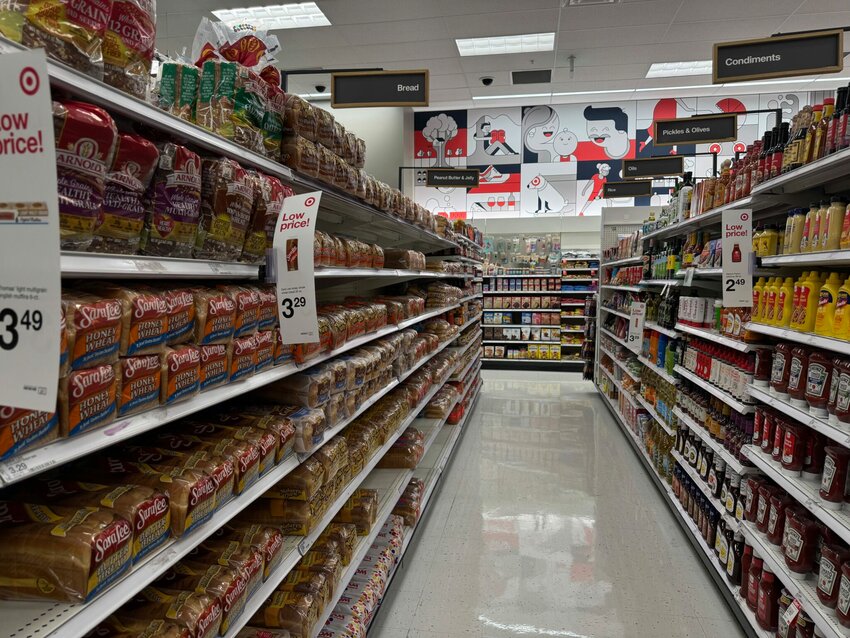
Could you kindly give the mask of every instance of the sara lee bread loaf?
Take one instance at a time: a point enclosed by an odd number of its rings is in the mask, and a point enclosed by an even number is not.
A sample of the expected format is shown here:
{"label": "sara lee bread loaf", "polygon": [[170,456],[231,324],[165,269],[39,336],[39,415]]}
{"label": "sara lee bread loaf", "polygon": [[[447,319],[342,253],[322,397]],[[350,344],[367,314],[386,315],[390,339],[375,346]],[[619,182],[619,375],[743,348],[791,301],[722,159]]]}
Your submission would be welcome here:
{"label": "sara lee bread loaf", "polygon": [[163,491],[146,486],[129,484],[112,486],[66,479],[58,476],[47,478],[37,478],[29,482],[16,493],[16,497],[33,502],[54,506],[81,508],[101,508],[110,510],[130,523],[132,532],[131,561],[136,562],[160,545],[170,536],[170,511],[168,497]]}
{"label": "sara lee bread loaf", "polygon": [[58,397],[60,432],[63,437],[78,435],[95,427],[99,427],[112,422],[116,416],[119,371],[117,364],[104,364],[81,370],[74,370],[66,377],[60,379]]}
{"label": "sara lee bread loaf", "polygon": [[378,498],[377,491],[366,489],[358,489],[354,493],[336,515],[333,521],[343,523],[351,523],[356,526],[358,534],[362,536],[367,535],[375,521],[377,515],[378,505]]}
{"label": "sara lee bread loaf", "polygon": [[224,292],[212,289],[200,288],[194,288],[193,292],[195,304],[196,322],[196,328],[194,338],[196,344],[203,345],[217,343],[227,343],[232,339],[235,327],[236,304],[230,296]]}
{"label": "sara lee bread loaf", "polygon": [[306,571],[326,574],[330,579],[332,583],[336,583],[340,581],[343,567],[340,555],[326,552],[318,552],[308,551],[298,563],[298,569]]}
{"label": "sara lee bread loaf", "polygon": [[319,599],[320,607],[324,608],[331,603],[335,584],[327,574],[319,572],[313,572],[296,568],[288,573],[277,589],[277,591],[309,594]]}
{"label": "sara lee bread loaf", "polygon": [[241,404],[232,406],[229,410],[212,410],[202,415],[203,421],[235,429],[248,428],[269,433],[275,437],[275,464],[279,463],[292,452],[296,433],[292,420],[286,416],[277,414],[270,408],[266,410],[261,406],[254,406],[252,410],[243,409]]}
{"label": "sara lee bread loaf", "polygon": [[[144,195],[151,182],[159,157],[159,151],[152,142],[138,135],[119,132],[111,164],[106,175],[102,213],[94,230],[94,237],[88,251],[121,254],[136,254],[139,249],[145,216]],[[125,5],[122,1],[115,5]]]}
{"label": "sara lee bread loaf", "polygon": [[0,462],[28,450],[38,447],[58,438],[60,433],[58,412],[46,412],[14,408],[9,406],[0,406]]}
{"label": "sara lee bread loaf", "polygon": [[117,300],[121,304],[122,310],[121,319],[122,323],[119,353],[122,357],[146,354],[158,354],[164,351],[167,330],[167,321],[168,307],[164,296],[151,289],[122,286],[114,283],[97,281],[85,284],[86,289],[105,298]]}
{"label": "sara lee bread loaf", "polygon": [[162,619],[186,628],[190,633],[191,638],[214,638],[219,634],[222,617],[222,608],[218,599],[208,594],[149,586],[144,589],[129,602],[122,606],[114,616],[125,622],[129,619],[140,621],[149,621],[153,619]]}
{"label": "sara lee bread loaf", "polygon": [[291,93],[286,96],[286,103],[284,117],[284,132],[297,134],[311,141],[317,140],[318,115],[315,107],[298,96]]}
{"label": "sara lee bread loaf", "polygon": [[221,385],[227,383],[230,366],[229,349],[227,345],[221,344],[211,344],[207,345],[198,346],[200,357],[200,390],[204,391]]}
{"label": "sara lee bread loaf", "polygon": [[259,373],[268,368],[274,365],[275,343],[275,333],[270,330],[257,332],[254,336],[256,343],[256,358],[255,373]]}
{"label": "sara lee bread loaf", "polygon": [[314,368],[285,378],[266,386],[258,391],[257,395],[268,400],[283,400],[306,407],[315,408],[324,404],[329,400],[331,387],[333,380],[333,373],[326,369]]}
{"label": "sara lee bread loaf", "polygon": [[167,310],[167,323],[166,344],[170,346],[190,341],[194,335],[195,325],[195,307],[193,291],[187,288],[175,288],[162,286],[160,291],[166,302]]}
{"label": "sara lee bread loaf", "polygon": [[281,365],[292,362],[294,359],[294,353],[293,346],[288,344],[284,344],[282,335],[278,327],[274,327],[272,330],[274,337],[275,346],[274,349],[274,365]]}
{"label": "sara lee bread loaf", "polygon": [[263,580],[265,581],[277,565],[282,556],[284,537],[280,530],[274,527],[241,522],[237,519],[219,529],[208,541],[207,545],[219,541],[236,542],[243,546],[252,547],[259,552],[263,559]]}
{"label": "sara lee bread loaf", "polygon": [[202,161],[202,181],[200,219],[194,252],[195,258],[234,261],[240,257],[243,247],[253,207],[255,182],[248,172],[236,162],[227,158],[214,159],[205,157]]}
{"label": "sara lee bread loaf", "polygon": [[259,314],[261,301],[258,289],[252,286],[230,285],[218,285],[217,289],[226,294],[232,299],[235,305],[234,324],[234,337],[242,337],[256,332],[258,328]]}
{"label": "sara lee bread loaf", "polygon": [[309,638],[310,632],[317,621],[320,611],[320,600],[308,593],[277,591],[264,602],[262,607],[255,614],[249,622],[253,625],[275,629],[280,629],[288,631],[291,638]]}
{"label": "sara lee bread loaf", "polygon": [[340,436],[336,436],[322,446],[311,458],[320,462],[324,470],[324,477],[325,482],[332,480],[340,470],[344,468],[348,463],[348,447],[345,439]]}
{"label": "sara lee bread loaf", "polygon": [[307,459],[275,485],[263,494],[263,498],[274,499],[286,499],[308,501],[314,498],[325,482],[325,467],[317,458],[311,457]]}
{"label": "sara lee bread loaf", "polygon": [[220,441],[224,439],[233,439],[237,441],[246,441],[256,448],[259,453],[258,467],[261,476],[275,465],[276,451],[278,443],[278,437],[271,431],[249,426],[224,425],[197,420],[193,420],[180,423],[179,433],[196,437],[200,440],[213,441]]}
{"label": "sara lee bread loaf", "polygon": [[210,565],[189,560],[182,560],[171,568],[156,582],[155,586],[181,591],[190,591],[211,596],[217,599],[222,609],[220,632],[224,634],[230,629],[231,621],[242,613],[247,599],[247,576],[234,567],[215,564]]}
{"label": "sara lee bread loaf", "polygon": [[155,0],[112,0],[110,19],[104,35],[103,45],[104,81],[109,84],[141,99],[145,98],[150,75],[156,30]]}
{"label": "sara lee bread loaf", "polygon": [[252,546],[243,545],[237,542],[209,541],[190,551],[186,558],[199,564],[228,566],[238,570],[245,577],[247,596],[250,598],[262,582],[263,570],[263,558],[260,552]]}
{"label": "sara lee bread loaf", "polygon": [[66,332],[69,354],[69,364],[71,369],[80,369],[103,363],[113,363],[117,361],[121,341],[122,325],[122,307],[119,301],[112,299],[105,299],[79,291],[65,290],[62,294],[62,304],[66,321]]}
{"label": "sara lee bread loaf", "polygon": [[242,337],[235,337],[228,346],[229,359],[230,363],[228,377],[228,382],[232,383],[249,377],[254,375],[257,361],[257,340],[255,334]]}
{"label": "sara lee bread loaf", "polygon": [[161,396],[160,400],[163,405],[169,405],[189,398],[197,394],[200,390],[200,353],[197,347],[190,345],[180,345],[173,348],[166,348],[161,357]]}
{"label": "sara lee bread loaf", "polygon": [[257,330],[270,330],[278,326],[278,321],[276,295],[273,287],[265,286],[259,286],[255,288],[258,294],[259,304],[257,314]]}
{"label": "sara lee bread loaf", "polygon": [[132,529],[130,523],[110,510],[87,508],[68,508],[59,513],[46,506],[20,503],[16,501],[2,501],[3,523],[0,527],[0,598],[17,600],[42,599],[70,602],[84,602],[107,587],[129,567],[132,549]]}
{"label": "sara lee bread loaf", "polygon": [[201,167],[200,157],[185,147],[171,143],[159,144],[159,162],[146,197],[146,214],[140,253],[156,256],[177,257],[191,257],[198,226],[200,213]]}
{"label": "sara lee bread loaf", "polygon": [[338,554],[343,565],[349,565],[353,555],[354,548],[357,543],[357,533],[356,526],[352,524],[340,523],[333,522],[327,526],[316,543],[312,546],[311,551]]}

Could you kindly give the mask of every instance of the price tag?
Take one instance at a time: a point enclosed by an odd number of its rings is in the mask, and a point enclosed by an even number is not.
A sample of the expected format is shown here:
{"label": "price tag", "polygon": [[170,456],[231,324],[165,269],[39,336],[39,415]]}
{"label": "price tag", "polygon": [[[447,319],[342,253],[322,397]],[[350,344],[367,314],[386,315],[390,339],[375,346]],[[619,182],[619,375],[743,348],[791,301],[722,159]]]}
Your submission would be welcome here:
{"label": "price tag", "polygon": [[752,210],[724,210],[722,214],[722,281],[723,307],[752,307]]}
{"label": "price tag", "polygon": [[306,538],[299,542],[298,546],[298,550],[301,555],[306,555],[312,545],[312,541]]}
{"label": "price tag", "polygon": [[274,268],[282,344],[314,343],[319,341],[319,332],[316,308],[313,250],[314,235],[321,194],[320,191],[286,198],[279,214],[273,240]]}
{"label": "price tag", "polygon": [[802,607],[799,601],[795,598],[787,608],[783,614],[782,619],[786,626],[790,628],[794,625]]}
{"label": "price tag", "polygon": [[636,353],[640,353],[642,349],[643,333],[646,310],[646,306],[645,302],[637,302],[633,301],[630,306],[629,330],[626,339],[626,344],[629,349]]}
{"label": "price tag", "polygon": [[690,267],[686,269],[684,284],[686,286],[691,286],[692,284],[695,272],[695,267]]}
{"label": "price tag", "polygon": [[2,123],[0,127],[0,191],[2,195],[0,206],[0,255],[4,256],[0,271],[0,379],[0,405],[52,412],[56,407],[60,350],[60,267],[58,202],[55,151],[49,80],[44,50],[0,55],[0,75],[4,88]]}

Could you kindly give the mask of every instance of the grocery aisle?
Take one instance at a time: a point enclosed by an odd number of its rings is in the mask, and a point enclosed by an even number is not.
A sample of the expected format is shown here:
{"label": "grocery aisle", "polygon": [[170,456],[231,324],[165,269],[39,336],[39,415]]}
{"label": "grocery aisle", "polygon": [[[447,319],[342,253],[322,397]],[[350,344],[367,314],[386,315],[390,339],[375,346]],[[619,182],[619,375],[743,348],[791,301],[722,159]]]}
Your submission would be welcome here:
{"label": "grocery aisle", "polygon": [[485,371],[483,393],[427,518],[391,589],[370,636],[376,638],[437,638],[531,636],[580,637],[735,637],[744,635],[691,546],[596,391],[577,374]]}

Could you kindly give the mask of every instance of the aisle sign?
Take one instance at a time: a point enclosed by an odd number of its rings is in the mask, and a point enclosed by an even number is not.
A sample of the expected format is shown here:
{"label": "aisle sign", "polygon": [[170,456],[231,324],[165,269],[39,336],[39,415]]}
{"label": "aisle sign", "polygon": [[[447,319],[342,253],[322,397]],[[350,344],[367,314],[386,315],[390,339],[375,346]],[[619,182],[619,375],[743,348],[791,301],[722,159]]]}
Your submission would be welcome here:
{"label": "aisle sign", "polygon": [[313,247],[317,216],[322,192],[316,192],[292,196],[285,199],[278,218],[273,241],[274,270],[282,344],[313,343],[320,341],[316,306]]}
{"label": "aisle sign", "polygon": [[643,197],[652,195],[652,180],[635,180],[633,181],[624,181],[606,182],[603,186],[603,198],[634,197]]}
{"label": "aisle sign", "polygon": [[60,351],[60,294],[61,290],[57,177],[50,89],[44,50],[0,55],[0,77],[5,87],[0,116],[0,253],[3,262],[0,271],[0,379],[0,405],[54,412],[56,405]]}
{"label": "aisle sign", "polygon": [[426,175],[426,185],[432,187],[448,187],[471,188],[478,187],[480,178],[480,173],[479,169],[428,169]]}
{"label": "aisle sign", "polygon": [[656,177],[661,178],[682,175],[684,174],[684,167],[683,156],[677,155],[643,159],[629,159],[623,160],[623,179],[647,178]]}
{"label": "aisle sign", "polygon": [[658,146],[671,146],[681,144],[692,144],[729,141],[737,140],[737,115],[732,113],[681,118],[657,120],[654,126],[653,145]]}
{"label": "aisle sign", "polygon": [[724,210],[722,214],[722,279],[723,307],[752,307],[752,209],[744,210]]}
{"label": "aisle sign", "polygon": [[843,30],[836,29],[750,40],[715,43],[713,49],[713,84],[836,72],[843,70]]}
{"label": "aisle sign", "polygon": [[630,306],[630,311],[629,328],[626,340],[629,349],[638,354],[642,351],[643,334],[646,310],[646,302],[633,302],[632,301]]}
{"label": "aisle sign", "polygon": [[333,108],[364,107],[429,106],[429,69],[422,70],[345,72],[331,74],[331,104]]}

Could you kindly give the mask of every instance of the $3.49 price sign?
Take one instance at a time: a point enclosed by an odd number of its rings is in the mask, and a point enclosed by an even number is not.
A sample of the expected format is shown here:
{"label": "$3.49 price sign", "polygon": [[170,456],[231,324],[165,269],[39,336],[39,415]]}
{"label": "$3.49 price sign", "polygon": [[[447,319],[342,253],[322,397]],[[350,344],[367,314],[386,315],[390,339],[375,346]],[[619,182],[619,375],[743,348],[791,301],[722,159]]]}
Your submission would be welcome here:
{"label": "$3.49 price sign", "polygon": [[0,350],[12,351],[21,343],[21,331],[40,332],[43,326],[43,317],[41,311],[37,310],[25,310],[20,318],[16,309],[10,308],[0,308]]}
{"label": "$3.49 price sign", "polygon": [[626,344],[627,348],[638,354],[641,352],[642,348],[644,326],[646,310],[646,303],[633,301],[630,306],[630,310],[629,329],[626,338]]}

